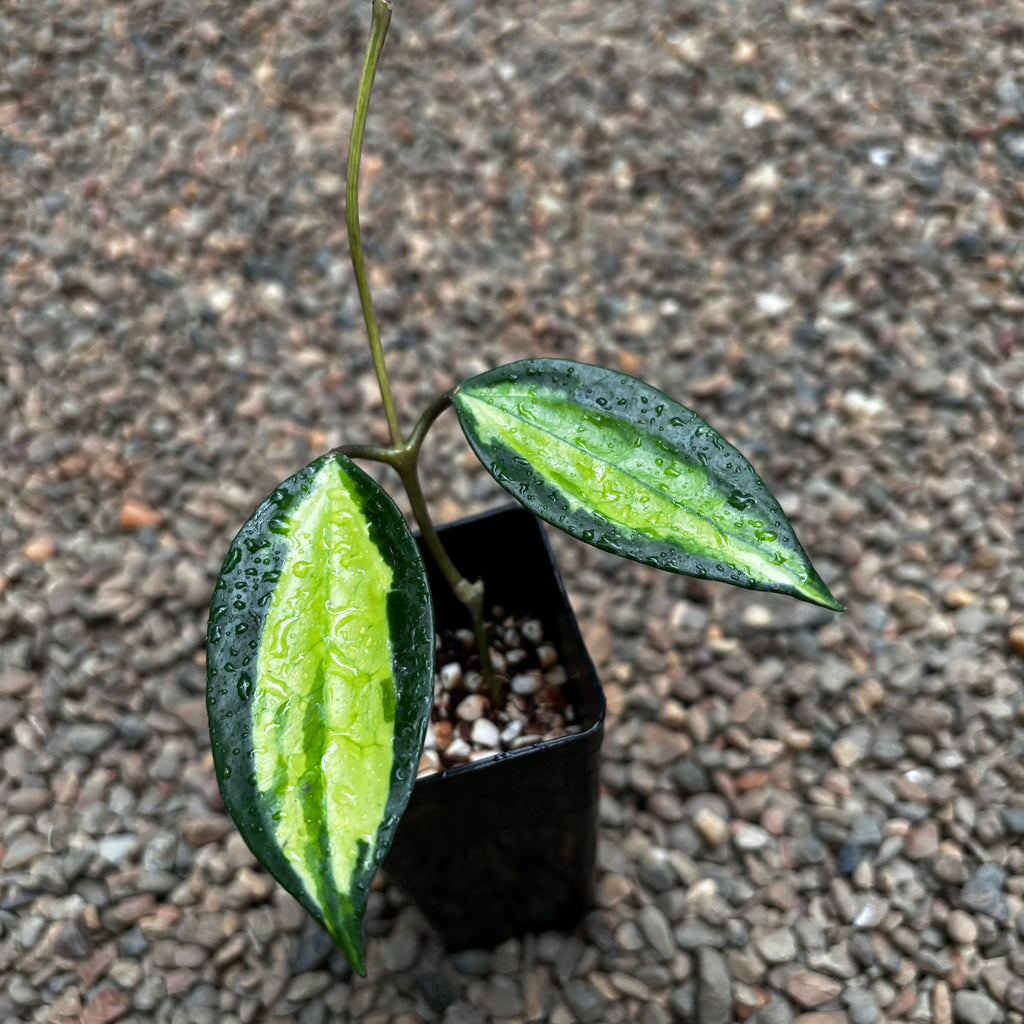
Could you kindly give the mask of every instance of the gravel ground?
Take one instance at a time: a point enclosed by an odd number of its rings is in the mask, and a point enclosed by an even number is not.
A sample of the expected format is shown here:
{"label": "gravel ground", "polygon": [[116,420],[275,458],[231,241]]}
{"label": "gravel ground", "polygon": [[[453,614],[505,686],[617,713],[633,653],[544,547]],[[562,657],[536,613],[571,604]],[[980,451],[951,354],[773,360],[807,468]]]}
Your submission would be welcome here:
{"label": "gravel ground", "polygon": [[[446,955],[415,909],[387,884],[370,901],[369,979],[354,979],[302,911],[256,866],[221,809],[206,735],[202,641],[210,587],[234,529],[271,486],[332,444],[381,436],[383,422],[360,326],[341,219],[344,140],[369,17],[367,5],[299,1],[11,3],[0,8],[0,697],[0,1021],[476,1023],[514,1021],[994,1024],[1024,1021],[1024,317],[1024,11],[1005,0],[772,0],[443,4],[399,0],[372,112],[364,176],[366,244],[398,395],[411,414],[457,379],[496,363],[537,354],[571,356],[635,372],[696,409],[744,449],[778,495],[846,615],[661,574],[555,538],[567,582],[608,689],[598,904],[575,935],[536,935],[489,950]],[[423,472],[439,520],[500,502],[447,415],[432,434]]]}

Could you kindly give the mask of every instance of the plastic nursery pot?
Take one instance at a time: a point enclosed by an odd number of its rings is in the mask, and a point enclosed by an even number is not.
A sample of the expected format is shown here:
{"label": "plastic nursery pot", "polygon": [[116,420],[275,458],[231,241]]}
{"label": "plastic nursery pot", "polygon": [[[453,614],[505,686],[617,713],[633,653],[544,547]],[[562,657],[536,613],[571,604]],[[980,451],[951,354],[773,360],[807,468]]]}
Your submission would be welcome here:
{"label": "plastic nursery pot", "polygon": [[[451,949],[492,947],[507,938],[537,931],[572,929],[592,904],[597,836],[599,763],[605,711],[605,697],[584,644],[540,521],[522,507],[514,506],[456,522],[438,531],[454,562],[468,579],[484,578],[487,607],[500,605],[507,615],[521,613],[542,620],[547,641],[557,647],[568,678],[564,687],[582,731],[455,768],[418,780],[383,867],[414,901]],[[468,617],[426,555],[438,627],[468,625]]]}

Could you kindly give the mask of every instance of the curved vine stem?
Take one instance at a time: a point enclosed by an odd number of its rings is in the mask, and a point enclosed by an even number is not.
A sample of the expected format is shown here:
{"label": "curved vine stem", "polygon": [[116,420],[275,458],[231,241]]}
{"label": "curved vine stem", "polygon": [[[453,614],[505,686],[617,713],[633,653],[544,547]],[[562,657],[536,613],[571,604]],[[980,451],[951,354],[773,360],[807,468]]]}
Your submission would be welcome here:
{"label": "curved vine stem", "polygon": [[350,255],[384,410],[393,444],[398,447],[402,441],[401,431],[387,374],[380,335],[371,295],[363,256],[358,204],[360,168],[364,133],[372,88],[380,56],[391,20],[391,0],[373,0],[370,36],[360,80],[349,143],[345,204]]}
{"label": "curved vine stem", "polygon": [[432,424],[451,403],[451,391],[434,400],[417,422],[407,441],[403,439],[393,399],[363,256],[358,202],[360,164],[370,97],[378,64],[391,19],[391,0],[373,0],[370,35],[359,85],[349,144],[345,201],[350,254],[380,393],[392,443],[389,447],[357,444],[341,446],[334,451],[351,458],[364,458],[388,464],[396,470],[407,493],[413,513],[427,548],[458,599],[470,611],[484,678],[483,690],[493,705],[499,700],[501,687],[494,670],[483,619],[484,587],[481,579],[470,583],[458,570],[443,547],[429,512],[418,475],[418,458],[426,434]]}

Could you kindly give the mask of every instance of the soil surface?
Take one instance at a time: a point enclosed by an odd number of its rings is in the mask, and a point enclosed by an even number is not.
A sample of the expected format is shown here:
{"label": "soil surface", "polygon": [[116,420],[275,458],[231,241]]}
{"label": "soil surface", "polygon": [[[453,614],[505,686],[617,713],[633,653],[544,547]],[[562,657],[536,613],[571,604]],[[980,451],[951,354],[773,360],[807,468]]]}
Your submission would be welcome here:
{"label": "soil surface", "polygon": [[[449,953],[395,886],[378,885],[367,913],[369,978],[354,978],[316,925],[254,862],[219,803],[206,728],[203,645],[210,589],[234,530],[275,484],[338,443],[387,439],[349,268],[342,212],[345,143],[370,12],[364,2],[97,2],[0,4],[0,968],[0,1020],[131,1024],[601,1022],[1022,1024],[1024,1002],[1024,13],[1006,0],[733,0],[468,4],[398,0],[371,110],[363,175],[364,243],[397,397],[407,428],[435,395],[489,366],[538,354],[582,359],[637,374],[700,413],[748,455],[785,509],[845,614],[659,573],[556,536],[552,541],[608,696],[596,905],[575,934],[528,935],[493,950]],[[507,500],[474,459],[449,412],[432,429],[421,470],[439,521]]]}
{"label": "soil surface", "polygon": [[442,630],[438,635],[433,710],[417,775],[421,776],[579,732],[580,726],[569,692],[572,688],[557,649],[547,640],[543,623],[536,618],[504,614],[503,609],[493,609],[486,623],[492,675],[489,682],[483,670],[472,629]]}

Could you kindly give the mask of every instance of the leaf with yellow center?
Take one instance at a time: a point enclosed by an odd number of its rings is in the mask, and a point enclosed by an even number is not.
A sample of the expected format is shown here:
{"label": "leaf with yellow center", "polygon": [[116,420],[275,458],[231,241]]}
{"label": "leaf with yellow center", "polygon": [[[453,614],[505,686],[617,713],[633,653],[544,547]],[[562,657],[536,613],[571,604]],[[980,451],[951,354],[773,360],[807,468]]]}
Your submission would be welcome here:
{"label": "leaf with yellow center", "polygon": [[385,855],[411,791],[431,705],[433,673],[433,630],[431,604],[423,561],[404,519],[381,487],[343,456],[324,456],[285,482],[259,507],[234,540],[215,588],[208,631],[208,706],[215,764],[223,798],[244,839],[264,865],[323,925],[357,970],[364,971],[361,926],[372,878]]}

